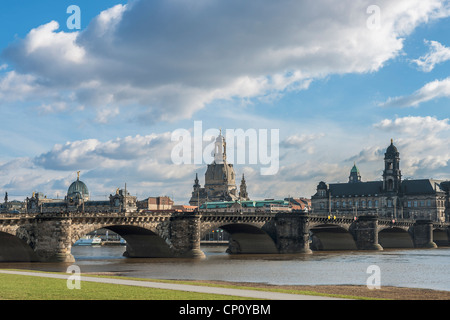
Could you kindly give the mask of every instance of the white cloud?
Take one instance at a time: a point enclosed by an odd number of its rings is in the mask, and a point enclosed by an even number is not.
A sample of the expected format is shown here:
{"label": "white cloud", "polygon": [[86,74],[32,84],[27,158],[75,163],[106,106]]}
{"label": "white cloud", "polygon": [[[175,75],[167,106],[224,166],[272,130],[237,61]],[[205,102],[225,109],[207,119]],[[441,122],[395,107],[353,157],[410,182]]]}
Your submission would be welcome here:
{"label": "white cloud", "polygon": [[304,151],[309,154],[313,154],[315,151],[315,147],[314,143],[311,143],[325,136],[325,134],[323,133],[319,133],[317,134],[310,134],[292,135],[286,138],[281,142],[280,146],[286,148],[294,148],[298,150]]}
{"label": "white cloud", "polygon": [[408,136],[415,136],[423,134],[425,132],[429,132],[434,133],[443,131],[450,130],[450,126],[449,119],[440,120],[435,117],[428,116],[424,117],[416,116],[409,116],[401,118],[397,118],[393,120],[389,119],[385,119],[378,123],[373,126],[379,129],[410,135]]}
{"label": "white cloud", "polygon": [[120,167],[125,164],[132,165],[127,161],[146,161],[162,164],[170,162],[171,150],[173,146],[169,133],[162,133],[143,136],[138,135],[133,137],[118,138],[114,140],[103,142],[96,139],[91,139],[68,142],[63,145],[55,145],[51,151],[42,154],[34,159],[34,163],[47,169],[66,170],[88,170],[94,168],[111,168],[115,166]]}
{"label": "white cloud", "polygon": [[115,117],[119,115],[120,113],[120,111],[118,107],[105,107],[101,109],[97,112],[97,114],[96,121],[100,123],[107,123],[109,120],[110,119]]}
{"label": "white cloud", "polygon": [[[287,91],[306,89],[311,82],[331,74],[361,73],[377,71],[388,61],[401,53],[404,37],[413,31],[418,25],[448,15],[445,2],[436,0],[424,1],[418,0],[378,1],[382,16],[382,24],[376,32],[367,28],[367,7],[372,4],[370,0],[344,0],[338,5],[329,0],[315,1],[261,1],[257,3],[245,1],[216,1],[200,2],[160,1],[135,1],[125,5],[118,5],[102,12],[83,31],[66,33],[58,30],[58,24],[53,21],[31,30],[24,39],[8,47],[2,54],[16,73],[4,73],[0,78],[0,96],[11,99],[39,100],[39,105],[49,105],[61,95],[70,104],[101,108],[107,105],[119,107],[124,114],[126,105],[141,106],[140,114],[132,117],[155,121],[187,118],[217,99],[232,99],[275,98]],[[98,121],[109,121],[99,113]],[[15,82],[7,78],[16,77]]]}
{"label": "white cloud", "polygon": [[412,94],[407,96],[402,96],[390,98],[385,102],[380,104],[380,106],[385,107],[416,107],[425,102],[440,98],[449,97],[450,95],[450,77],[442,80],[436,80],[427,84]]}
{"label": "white cloud", "polygon": [[431,116],[421,117],[417,117],[409,116],[392,120],[386,119],[374,125],[376,129],[388,132],[395,137],[394,142],[401,154],[402,162],[402,171],[405,176],[427,178],[435,178],[448,179],[450,174],[450,167],[448,161],[450,158],[450,119],[444,119],[441,120]]}
{"label": "white cloud", "polygon": [[437,64],[450,60],[450,48],[444,46],[436,41],[429,41],[425,40],[425,44],[427,44],[430,48],[430,52],[424,56],[417,59],[411,61],[416,64],[422,71],[427,72],[432,71]]}

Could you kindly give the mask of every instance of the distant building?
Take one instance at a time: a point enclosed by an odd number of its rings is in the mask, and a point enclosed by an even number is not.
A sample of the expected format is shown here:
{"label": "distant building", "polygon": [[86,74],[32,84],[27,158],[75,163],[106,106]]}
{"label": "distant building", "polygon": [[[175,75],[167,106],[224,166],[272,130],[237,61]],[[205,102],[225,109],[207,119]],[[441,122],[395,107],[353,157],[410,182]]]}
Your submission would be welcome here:
{"label": "distant building", "polygon": [[174,201],[167,196],[162,196],[157,197],[150,197],[144,200],[140,201],[137,202],[137,205],[138,209],[149,210],[169,210],[173,209]]}
{"label": "distant building", "polygon": [[436,221],[449,221],[449,197],[450,181],[429,179],[411,180],[402,180],[400,165],[400,154],[392,141],[385,154],[382,180],[363,182],[359,171],[355,164],[351,170],[348,183],[339,183],[327,184],[323,181],[318,184],[316,194],[311,198],[313,212],[317,214],[347,215],[376,214],[382,217],[401,219],[427,218]]}
{"label": "distant building", "polygon": [[311,201],[310,199],[302,198],[293,198],[289,197],[291,198],[285,198],[284,200],[289,202],[290,205],[293,211],[310,212],[311,210]]}
{"label": "distant building", "polygon": [[25,203],[17,200],[8,201],[8,197],[6,192],[5,198],[5,202],[1,204],[0,205],[0,212],[3,213],[20,213],[24,212],[25,208]]}
{"label": "distant building", "polygon": [[64,200],[58,199],[50,199],[39,192],[34,192],[31,198],[27,197],[26,200],[26,211],[31,213],[50,212],[58,213],[61,212],[83,212],[87,213],[92,212],[135,212],[137,209],[137,200],[135,196],[131,196],[126,190],[117,188],[116,193],[110,195],[109,200],[101,201],[96,201],[90,200],[89,191],[85,183],[81,181],[78,173],[77,180],[72,183],[69,188]]}
{"label": "distant building", "polygon": [[249,199],[247,191],[247,188],[244,176],[242,178],[239,192],[238,192],[235,181],[236,177],[234,169],[232,164],[228,164],[226,158],[226,140],[220,133],[215,142],[214,157],[214,162],[208,165],[205,175],[205,185],[203,189],[199,183],[198,175],[197,174],[194,182],[192,195],[189,204],[193,206],[198,206],[208,201],[224,201],[247,200]]}

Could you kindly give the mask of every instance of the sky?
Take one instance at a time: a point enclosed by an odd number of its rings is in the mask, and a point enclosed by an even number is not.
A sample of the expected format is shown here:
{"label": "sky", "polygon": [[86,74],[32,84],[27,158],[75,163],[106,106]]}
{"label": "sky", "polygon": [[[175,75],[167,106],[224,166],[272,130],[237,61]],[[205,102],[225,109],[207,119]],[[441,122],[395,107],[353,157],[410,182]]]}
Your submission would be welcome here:
{"label": "sky", "polygon": [[[400,153],[403,179],[450,179],[450,123],[449,119],[450,79],[450,1],[428,0],[354,0],[256,1],[218,0],[43,1],[20,0],[0,4],[0,195],[8,191],[9,199],[23,200],[34,192],[42,192],[50,198],[63,198],[79,170],[94,199],[104,199],[126,184],[129,192],[139,198],[168,195],[179,204],[188,204],[196,172],[202,185],[209,157],[201,157],[212,136],[234,130],[255,134],[256,138],[243,145],[235,141],[236,156],[227,158],[235,167],[238,188],[243,173],[251,199],[298,197],[312,197],[319,182],[346,182],[354,163],[359,167],[363,181],[381,180],[384,153],[392,138]],[[192,146],[191,161],[176,162],[181,140],[173,139],[177,132],[189,133],[183,140]],[[274,169],[267,173],[268,162],[264,154],[269,155]],[[199,131],[201,147],[196,146],[194,137]],[[243,162],[236,158],[239,152],[247,152]],[[264,133],[270,137],[265,145]],[[250,154],[259,156],[252,162]]]}

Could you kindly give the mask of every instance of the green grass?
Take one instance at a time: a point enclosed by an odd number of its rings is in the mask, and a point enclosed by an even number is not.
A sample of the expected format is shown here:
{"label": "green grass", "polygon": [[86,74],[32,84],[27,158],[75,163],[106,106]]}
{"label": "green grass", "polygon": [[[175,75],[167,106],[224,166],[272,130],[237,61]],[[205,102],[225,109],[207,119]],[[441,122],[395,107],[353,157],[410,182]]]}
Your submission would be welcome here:
{"label": "green grass", "polygon": [[[249,298],[212,294],[208,294],[170,290],[101,283],[87,282],[82,281],[80,290],[75,289],[71,290],[68,289],[66,280],[28,276],[18,275],[0,274],[0,299],[7,300],[80,300],[249,300]],[[292,290],[269,288],[259,288],[253,287],[222,284],[212,284],[192,281],[148,279],[114,276],[104,276],[90,275],[96,277],[111,278],[144,281],[183,284],[214,287],[275,292],[304,295],[317,296],[324,296],[351,299],[373,299],[358,296],[330,294],[326,294],[310,291]],[[28,272],[34,272],[30,270],[25,270]],[[89,275],[83,274],[83,276],[91,276]]]}
{"label": "green grass", "polygon": [[236,300],[245,298],[221,295],[207,294],[150,288],[120,285],[88,282],[81,282],[81,289],[68,290],[66,280],[40,277],[18,275],[0,274],[0,299],[3,300]]}

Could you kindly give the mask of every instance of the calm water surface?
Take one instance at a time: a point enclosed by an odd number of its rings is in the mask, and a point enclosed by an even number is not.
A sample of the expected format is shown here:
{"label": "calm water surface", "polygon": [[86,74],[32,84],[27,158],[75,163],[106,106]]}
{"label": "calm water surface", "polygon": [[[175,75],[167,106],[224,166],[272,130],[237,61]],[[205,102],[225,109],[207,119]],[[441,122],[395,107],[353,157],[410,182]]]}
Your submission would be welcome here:
{"label": "calm water surface", "polygon": [[[371,265],[378,265],[381,270],[381,285],[403,287],[425,288],[450,291],[450,248],[442,248],[431,250],[387,250],[379,252],[346,251],[336,252],[315,252],[310,255],[287,256],[283,255],[242,255],[232,256],[225,253],[226,247],[201,247],[207,257],[201,260],[179,259],[131,259],[122,257],[125,246],[100,246],[96,247],[82,246],[72,247],[72,253],[75,257],[77,264],[83,273],[111,272],[130,277],[165,279],[219,280],[228,281],[265,283],[283,285],[313,285],[342,284],[365,285],[368,277],[367,268]],[[1,263],[0,268],[19,268],[46,271],[66,271],[67,264],[39,263]]]}

